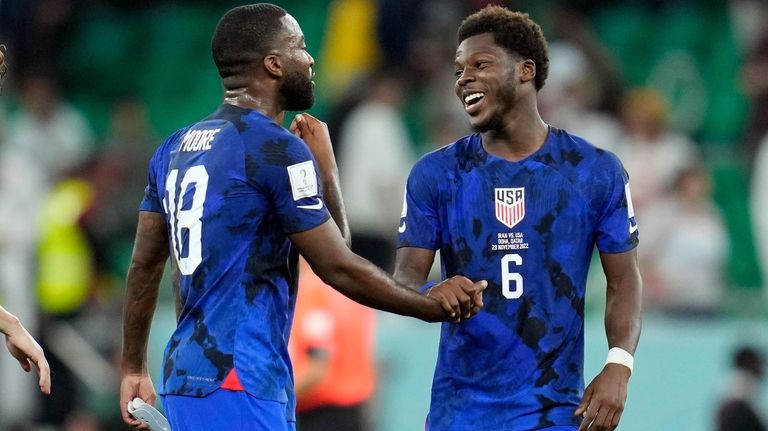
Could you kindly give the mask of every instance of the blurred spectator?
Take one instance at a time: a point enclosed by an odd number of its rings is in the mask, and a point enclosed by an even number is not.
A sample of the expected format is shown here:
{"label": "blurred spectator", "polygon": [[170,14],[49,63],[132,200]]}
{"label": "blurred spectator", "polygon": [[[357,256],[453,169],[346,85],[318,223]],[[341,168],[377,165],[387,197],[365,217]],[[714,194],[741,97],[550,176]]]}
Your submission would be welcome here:
{"label": "blurred spectator", "polygon": [[[24,77],[20,89],[21,109],[9,122],[3,145],[0,149],[0,217],[3,221],[0,231],[0,286],[5,303],[24,319],[30,331],[34,333],[36,329],[34,297],[35,275],[35,258],[43,205],[54,182],[70,172],[86,158],[91,148],[92,135],[86,122],[81,115],[61,99],[54,79],[48,75],[30,73]],[[35,412],[31,406],[28,391],[22,388],[7,396],[0,395],[0,418],[11,420],[28,418]],[[14,364],[3,364],[2,376],[4,384],[17,387],[15,378],[4,371]],[[53,357],[51,367],[55,368]]]}
{"label": "blurred spectator", "polygon": [[65,101],[61,97],[57,83],[53,76],[45,73],[30,73],[24,77],[20,87],[21,110],[9,123],[6,143],[3,149],[3,157],[12,158],[13,162],[25,164],[20,166],[13,166],[12,172],[13,176],[24,175],[35,184],[41,184],[46,187],[70,172],[86,159],[92,149],[93,137],[85,118]]}
{"label": "blurred spectator", "polygon": [[743,134],[744,147],[747,157],[751,158],[758,149],[759,144],[768,134],[768,30],[764,30],[757,40],[752,50],[748,52],[741,72],[742,86],[746,94],[751,100],[751,108]]}
{"label": "blurred spectator", "polygon": [[[68,203],[73,210],[76,201],[80,203],[79,210],[68,223],[63,217],[48,222],[61,224],[53,241],[42,240],[56,249],[52,259],[66,257],[71,268],[58,268],[58,277],[43,277],[48,271],[41,271],[41,290],[46,286],[42,282],[48,278],[47,285],[79,291],[84,297],[75,304],[71,300],[67,310],[54,310],[41,295],[42,304],[53,313],[46,327],[51,335],[46,342],[60,364],[59,379],[70,395],[67,399],[45,404],[45,419],[50,423],[63,423],[63,429],[98,429],[100,423],[122,423],[114,408],[104,409],[94,399],[107,399],[117,391],[117,372],[115,366],[119,351],[119,339],[113,336],[120,331],[120,321],[113,318],[121,313],[121,278],[129,258],[128,254],[135,233],[137,208],[146,182],[146,165],[155,143],[146,119],[144,105],[138,100],[130,97],[117,100],[112,111],[110,131],[103,145],[103,151],[78,172],[79,179],[63,180],[54,187],[54,194],[70,189],[70,195],[57,200]],[[88,267],[87,280],[74,276],[85,271]],[[58,303],[67,304],[60,293]],[[75,280],[80,289],[73,289]]]}
{"label": "blurred spectator", "polygon": [[[618,109],[623,88],[618,65],[614,56],[607,48],[597,35],[593,19],[588,13],[601,10],[598,1],[582,1],[560,2],[554,5],[549,13],[551,20],[550,26],[556,46],[562,43],[579,51],[586,64],[586,74],[576,78],[582,80],[583,89],[579,90],[580,96],[590,109],[597,111],[615,113]],[[550,62],[550,74],[547,82],[548,86],[555,81],[552,74],[552,65]],[[566,82],[572,82],[573,78],[563,77]],[[556,56],[550,51],[550,59]]]}
{"label": "blurred spectator", "polygon": [[768,133],[758,148],[757,153],[754,159],[751,189],[751,215],[758,257],[762,271],[763,285],[765,290],[765,294],[768,295]]}
{"label": "blurred spectator", "polygon": [[400,212],[407,171],[413,160],[411,141],[399,110],[404,100],[405,91],[402,77],[393,71],[381,71],[373,75],[367,89],[367,94],[363,102],[350,112],[341,130],[341,152],[339,156],[340,177],[352,234],[352,248],[354,252],[368,259],[387,270],[392,270],[394,238]]}
{"label": "blurred spectator", "polygon": [[734,371],[728,386],[727,392],[718,406],[716,415],[717,431],[764,431],[768,429],[760,413],[756,398],[765,372],[765,359],[763,354],[755,348],[750,346],[745,346],[736,350],[733,357],[733,363]]}
{"label": "blurred spectator", "polygon": [[421,16],[426,18],[416,28],[416,38],[412,41],[408,55],[411,75],[414,79],[413,91],[409,91],[409,96],[423,92],[423,100],[420,112],[424,122],[420,126],[420,131],[424,133],[423,142],[418,142],[417,149],[421,152],[431,151],[451,143],[462,137],[472,133],[463,104],[454,92],[454,85],[456,80],[454,65],[456,42],[454,34],[461,21],[467,14],[467,10],[455,1],[449,2],[432,0],[420,2]]}
{"label": "blurred spectator", "polygon": [[120,256],[121,250],[130,250],[136,229],[136,214],[146,183],[146,167],[157,141],[147,121],[145,106],[140,100],[133,98],[124,98],[115,102],[111,117],[111,128],[103,146],[104,150],[94,161],[88,170],[87,177],[93,189],[93,204],[83,218],[82,222],[94,248],[96,268],[100,276],[115,276],[122,277],[130,256]]}
{"label": "blurred spectator", "polygon": [[308,264],[302,258],[300,270],[299,291],[289,349],[294,369],[297,404],[297,426],[300,431],[324,431],[329,430],[360,431],[369,430],[366,408],[374,389],[374,372],[373,355],[375,314],[374,310],[353,302],[325,284],[312,271]]}
{"label": "blurred spectator", "polygon": [[668,108],[663,96],[655,90],[648,88],[629,90],[624,98],[621,110],[624,134],[614,151],[624,163],[629,174],[633,200],[638,222],[642,225],[645,221],[643,212],[655,201],[663,197],[677,176],[687,166],[700,160],[700,154],[694,144],[685,136],[668,129]]}
{"label": "blurred spectator", "polygon": [[763,286],[767,286],[764,293],[768,294],[768,216],[768,153],[768,31],[764,30],[762,34],[758,39],[753,50],[748,55],[742,70],[742,82],[746,92],[752,100],[751,113],[744,132],[744,146],[747,157],[752,160],[751,209],[751,214],[757,252],[762,271]]}
{"label": "blurred spectator", "polygon": [[711,198],[711,180],[702,166],[693,165],[678,173],[673,185],[671,194],[661,198],[648,209],[640,225],[643,245],[638,251],[647,304],[668,313],[685,316],[712,316],[718,313],[725,292],[723,272],[729,248],[727,232],[719,210],[714,205]]}
{"label": "blurred spectator", "polygon": [[621,129],[618,122],[612,115],[598,111],[593,108],[597,102],[600,81],[596,80],[586,57],[579,47],[567,42],[554,42],[549,45],[550,59],[548,81],[538,94],[539,104],[545,121],[552,125],[584,138],[599,148],[612,150],[621,136]]}

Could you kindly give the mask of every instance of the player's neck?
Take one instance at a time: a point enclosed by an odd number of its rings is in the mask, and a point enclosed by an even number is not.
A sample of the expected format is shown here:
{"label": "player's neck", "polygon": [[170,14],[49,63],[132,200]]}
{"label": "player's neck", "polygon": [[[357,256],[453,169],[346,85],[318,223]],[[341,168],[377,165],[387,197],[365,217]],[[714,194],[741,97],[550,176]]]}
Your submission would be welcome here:
{"label": "player's neck", "polygon": [[276,97],[267,97],[263,96],[249,88],[237,88],[225,90],[224,103],[230,104],[244,109],[248,109],[256,111],[272,119],[279,124],[282,124],[285,112],[284,108],[278,102]]}
{"label": "player's neck", "polygon": [[488,153],[512,161],[519,161],[529,156],[542,147],[547,138],[549,126],[541,118],[537,110],[533,110],[527,115],[517,115],[512,118],[506,118],[501,128],[482,133],[483,146]]}

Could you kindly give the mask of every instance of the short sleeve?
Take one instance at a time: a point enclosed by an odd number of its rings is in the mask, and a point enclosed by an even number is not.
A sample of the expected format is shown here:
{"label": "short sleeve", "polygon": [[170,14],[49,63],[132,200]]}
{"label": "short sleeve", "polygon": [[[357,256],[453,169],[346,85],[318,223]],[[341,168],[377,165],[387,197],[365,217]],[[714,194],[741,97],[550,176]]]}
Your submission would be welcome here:
{"label": "short sleeve", "polygon": [[143,211],[165,213],[163,202],[163,195],[160,191],[161,185],[159,179],[163,178],[164,173],[167,169],[163,169],[164,163],[167,165],[167,154],[166,150],[169,144],[173,142],[178,136],[186,130],[186,128],[177,131],[169,137],[166,140],[155,152],[149,163],[148,174],[148,183],[145,189],[144,196],[138,210]]}
{"label": "short sleeve", "polygon": [[428,158],[422,158],[414,167],[409,176],[405,189],[403,207],[398,228],[398,247],[414,247],[435,250],[440,249],[441,239],[441,230],[439,218],[439,191],[437,179],[430,174],[438,170],[430,168],[430,162]]}
{"label": "short sleeve", "polygon": [[140,211],[145,211],[163,213],[164,209],[160,196],[157,189],[157,182],[156,180],[157,176],[155,168],[157,156],[157,154],[150,160],[148,179],[148,184],[145,189],[144,196],[139,208]]}
{"label": "short sleeve", "polygon": [[637,224],[635,218],[628,175],[621,163],[613,154],[605,153],[610,158],[610,162],[603,166],[601,178],[606,183],[596,188],[605,192],[604,199],[599,199],[600,209],[596,232],[596,242],[598,250],[605,253],[620,253],[628,251],[636,247],[639,241]]}
{"label": "short sleeve", "polygon": [[255,181],[263,187],[276,208],[277,215],[286,234],[301,232],[314,228],[328,220],[330,215],[323,199],[318,168],[314,158],[306,144],[294,136],[287,133],[267,141],[260,147],[262,167]]}

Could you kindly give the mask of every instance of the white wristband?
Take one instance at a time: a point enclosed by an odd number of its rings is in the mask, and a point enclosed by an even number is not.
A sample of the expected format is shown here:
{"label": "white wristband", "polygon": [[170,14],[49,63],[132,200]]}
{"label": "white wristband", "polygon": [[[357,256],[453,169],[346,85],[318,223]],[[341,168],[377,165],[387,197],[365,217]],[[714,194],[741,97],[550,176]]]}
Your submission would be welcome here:
{"label": "white wristband", "polygon": [[608,356],[607,354],[606,364],[610,363],[614,363],[619,364],[626,366],[630,370],[630,374],[632,374],[633,368],[634,359],[632,355],[628,352],[621,348],[617,347],[609,348]]}

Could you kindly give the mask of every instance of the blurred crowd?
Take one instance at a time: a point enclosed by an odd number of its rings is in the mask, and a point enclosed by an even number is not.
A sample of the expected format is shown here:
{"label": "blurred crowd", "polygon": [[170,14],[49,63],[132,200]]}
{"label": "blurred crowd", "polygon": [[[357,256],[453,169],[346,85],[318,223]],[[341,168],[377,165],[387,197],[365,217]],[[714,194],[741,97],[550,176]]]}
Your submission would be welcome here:
{"label": "blurred crowd", "polygon": [[[759,0],[646,2],[506,2],[507,6],[529,12],[541,23],[550,42],[550,74],[538,100],[542,115],[551,126],[565,129],[619,155],[629,173],[633,206],[642,239],[639,254],[648,312],[689,319],[714,319],[746,313],[766,314],[768,274],[768,4]],[[9,47],[9,74],[0,103],[0,301],[38,334],[56,372],[52,397],[42,399],[6,358],[0,356],[0,382],[14,391],[0,391],[0,429],[25,429],[31,421],[64,430],[120,429],[116,393],[122,290],[149,158],[164,135],[171,131],[163,110],[188,103],[185,89],[172,89],[160,109],[146,96],[152,85],[131,85],[120,91],[101,92],[129,81],[144,58],[122,58],[122,68],[105,64],[105,70],[121,70],[121,76],[92,73],[84,85],[80,72],[99,69],[100,56],[78,61],[70,55],[84,34],[94,36],[94,14],[100,18],[160,14],[173,18],[173,9],[196,8],[217,18],[230,4],[217,6],[215,14],[205,2],[149,2],[62,0],[0,2],[0,41]],[[408,170],[420,155],[450,143],[471,130],[453,91],[454,34],[461,18],[490,2],[481,0],[335,0],[277,2],[296,15],[307,33],[307,42],[318,64],[318,114],[328,122],[336,150],[355,251],[387,269],[392,269],[395,237]],[[679,29],[692,41],[690,51],[674,46],[655,50],[659,56],[644,76],[629,76],[627,61],[645,62],[642,37],[624,47],[638,51],[620,53],[603,40],[611,35],[602,25],[618,6],[644,14],[650,22],[686,8],[710,8],[729,44],[702,47],[713,40],[708,28]],[[737,67],[711,85],[696,71],[727,49]],[[719,132],[709,114],[717,104],[734,104],[736,133]],[[300,8],[325,11],[323,21],[312,25],[301,18]],[[209,62],[207,40],[197,41],[198,62]],[[169,74],[184,75],[196,64],[183,64]],[[210,111],[219,101],[213,98],[202,102]],[[318,28],[323,40],[312,40],[311,28]],[[171,308],[169,291],[159,307]],[[158,44],[180,43],[163,39]]]}

